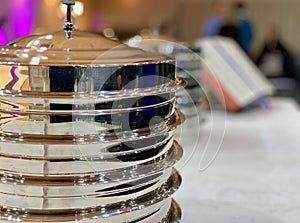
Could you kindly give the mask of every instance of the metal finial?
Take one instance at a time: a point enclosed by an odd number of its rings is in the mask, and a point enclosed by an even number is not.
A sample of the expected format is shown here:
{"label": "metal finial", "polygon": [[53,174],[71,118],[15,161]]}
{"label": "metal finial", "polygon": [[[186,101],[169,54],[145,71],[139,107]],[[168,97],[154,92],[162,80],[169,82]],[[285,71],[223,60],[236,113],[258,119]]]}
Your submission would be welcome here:
{"label": "metal finial", "polygon": [[71,6],[76,5],[74,4],[76,3],[71,0],[66,0],[62,3],[65,5],[67,5],[67,13],[66,17],[64,30],[66,31],[66,38],[69,39],[71,38],[71,34],[73,30],[73,25],[71,17]]}

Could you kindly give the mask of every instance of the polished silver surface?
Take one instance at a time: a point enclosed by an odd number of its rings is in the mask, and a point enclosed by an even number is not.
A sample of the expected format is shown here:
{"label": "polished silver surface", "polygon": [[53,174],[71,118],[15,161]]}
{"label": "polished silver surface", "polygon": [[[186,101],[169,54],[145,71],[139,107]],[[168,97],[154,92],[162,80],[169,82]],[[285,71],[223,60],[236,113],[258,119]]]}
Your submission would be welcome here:
{"label": "polished silver surface", "polygon": [[0,223],[15,222],[109,222],[113,223],[132,222],[150,223],[155,222],[170,223],[178,221],[181,216],[180,209],[171,197],[181,184],[181,177],[173,167],[182,156],[183,150],[173,136],[174,130],[184,121],[184,117],[176,108],[176,91],[184,84],[183,80],[175,77],[175,60],[160,54],[146,52],[105,38],[97,34],[82,32],[72,28],[70,11],[72,1],[64,1],[68,8],[65,23],[65,30],[45,35],[34,35],[21,38],[0,48]]}
{"label": "polished silver surface", "polygon": [[[27,212],[49,213],[75,213],[81,210],[88,210],[101,207],[108,207],[106,213],[107,215],[108,211],[115,211],[115,209],[121,209],[123,205],[131,204],[128,212],[136,209],[140,206],[147,206],[162,202],[165,199],[174,193],[180,185],[181,179],[177,172],[167,169],[163,173],[148,177],[138,179],[133,181],[103,185],[103,182],[98,182],[99,186],[95,185],[86,186],[84,185],[79,185],[74,187],[70,186],[61,187],[48,185],[49,186],[20,185],[17,187],[11,184],[6,184],[0,188],[2,207],[11,207],[10,210],[17,209],[21,210],[26,207]],[[66,191],[68,187],[70,191]],[[76,190],[72,193],[70,192]]]}
{"label": "polished silver surface", "polygon": [[[64,222],[89,223],[103,223],[110,222],[126,222],[131,223],[135,222],[146,223],[151,223],[155,222],[162,223],[177,223],[181,218],[181,212],[180,208],[176,202],[170,198],[164,199],[164,204],[155,204],[148,207],[141,206],[136,210],[125,213],[127,214],[122,213],[122,210],[116,211],[110,216],[107,214],[105,214],[106,208],[101,208],[92,210],[89,212],[82,210],[75,214],[52,214],[54,215],[35,213],[37,214],[32,214],[21,210],[16,214],[8,211],[8,209],[1,209],[0,214],[0,218],[0,222],[25,222],[29,223],[42,222],[53,222],[60,223]],[[125,210],[126,209],[123,205],[122,209]]]}
{"label": "polished silver surface", "polygon": [[[179,160],[182,155],[181,148],[170,141],[166,146],[156,149],[150,150],[145,153],[111,157],[112,158],[99,157],[93,158],[83,157],[76,160],[75,158],[64,159],[60,158],[52,159],[48,160],[44,158],[23,158],[3,156],[0,158],[1,162],[0,167],[4,175],[11,174],[20,174],[23,176],[58,176],[62,177],[64,176],[68,177],[79,176],[84,177],[87,175],[94,175],[101,174],[106,176],[106,172],[113,176],[114,171],[118,173],[117,176],[121,175],[121,171],[127,172],[128,171],[132,172],[137,175],[144,175],[150,168],[154,170],[161,170],[162,167],[167,168]],[[153,153],[153,156],[148,155]]]}

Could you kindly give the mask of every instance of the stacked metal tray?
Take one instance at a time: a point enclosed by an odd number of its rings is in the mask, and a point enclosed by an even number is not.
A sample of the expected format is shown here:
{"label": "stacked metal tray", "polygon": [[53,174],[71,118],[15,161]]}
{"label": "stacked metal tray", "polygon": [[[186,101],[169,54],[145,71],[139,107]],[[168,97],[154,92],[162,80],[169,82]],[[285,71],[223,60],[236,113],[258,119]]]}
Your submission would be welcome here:
{"label": "stacked metal tray", "polygon": [[183,117],[175,107],[175,93],[182,83],[175,76],[175,60],[162,55],[150,53],[121,44],[98,35],[74,30],[66,36],[64,31],[46,35],[37,35],[21,38],[0,48],[0,199],[0,222],[161,222],[177,222],[180,218],[180,209],[171,196],[181,185],[181,177],[173,167],[182,155],[182,147],[174,140],[173,132],[183,121]]}

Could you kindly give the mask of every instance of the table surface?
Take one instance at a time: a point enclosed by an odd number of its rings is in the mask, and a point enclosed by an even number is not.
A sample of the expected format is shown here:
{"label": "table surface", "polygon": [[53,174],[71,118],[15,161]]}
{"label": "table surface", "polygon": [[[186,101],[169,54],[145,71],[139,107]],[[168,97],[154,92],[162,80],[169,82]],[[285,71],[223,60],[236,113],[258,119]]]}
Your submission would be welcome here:
{"label": "table surface", "polygon": [[[183,214],[182,223],[202,222],[209,223],[242,223],[277,223],[281,222],[300,223],[300,112],[298,104],[291,99],[283,98],[274,98],[270,109],[257,108],[235,114],[227,114],[217,111],[207,114],[207,121],[200,125],[195,116],[188,119],[177,134],[185,152],[183,159],[177,166],[183,178],[182,186],[176,193],[174,197],[181,207]],[[208,164],[208,169],[204,167]],[[221,149],[218,151],[219,144]],[[217,156],[213,159],[216,152]]]}

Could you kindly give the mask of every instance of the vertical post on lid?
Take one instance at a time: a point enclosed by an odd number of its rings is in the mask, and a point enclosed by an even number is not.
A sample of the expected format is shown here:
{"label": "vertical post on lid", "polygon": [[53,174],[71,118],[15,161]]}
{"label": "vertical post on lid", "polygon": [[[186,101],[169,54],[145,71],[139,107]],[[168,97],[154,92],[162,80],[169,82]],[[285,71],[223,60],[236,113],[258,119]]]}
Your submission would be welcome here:
{"label": "vertical post on lid", "polygon": [[66,33],[66,38],[69,39],[71,38],[71,34],[73,30],[73,25],[71,17],[71,6],[76,5],[74,4],[76,3],[71,0],[66,0],[62,3],[65,5],[67,5],[67,12],[66,16],[65,25],[64,29]]}

